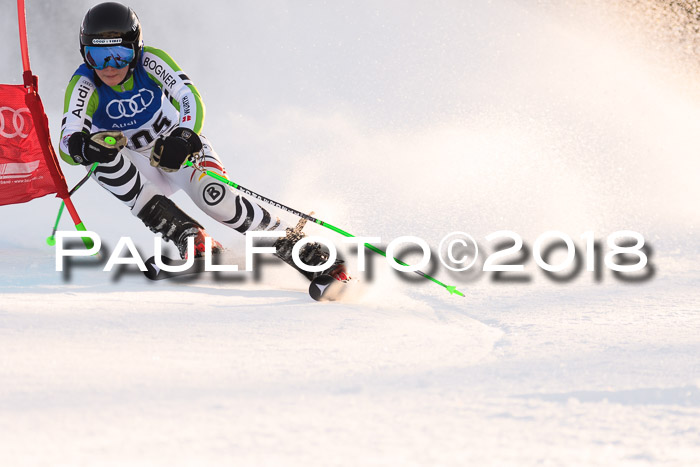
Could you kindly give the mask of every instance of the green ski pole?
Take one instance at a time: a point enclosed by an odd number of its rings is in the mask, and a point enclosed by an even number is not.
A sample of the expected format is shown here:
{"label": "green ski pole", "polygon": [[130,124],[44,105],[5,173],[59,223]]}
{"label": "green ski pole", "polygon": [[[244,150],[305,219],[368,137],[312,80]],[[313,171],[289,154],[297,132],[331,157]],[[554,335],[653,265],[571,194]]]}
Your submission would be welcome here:
{"label": "green ski pole", "polygon": [[[51,246],[55,245],[55,235],[66,203],[62,200],[52,232],[52,233],[46,240],[47,244]],[[96,168],[99,163],[94,163],[91,167],[87,175],[76,184],[73,189],[71,189],[69,193],[69,197],[73,195],[89,178]]]}
{"label": "green ski pole", "polygon": [[[248,195],[261,201],[327,228],[346,237],[356,237],[345,231],[326,222],[272,200],[256,193],[223,177],[218,174],[196,166],[188,159],[183,165],[191,167]],[[415,273],[443,287],[451,294],[455,294],[464,297],[464,294],[456,289],[456,286],[449,286],[425,273],[416,269]],[[386,252],[366,242],[364,246],[370,250],[387,258]],[[408,267],[409,265],[395,258],[393,258],[398,264]]]}

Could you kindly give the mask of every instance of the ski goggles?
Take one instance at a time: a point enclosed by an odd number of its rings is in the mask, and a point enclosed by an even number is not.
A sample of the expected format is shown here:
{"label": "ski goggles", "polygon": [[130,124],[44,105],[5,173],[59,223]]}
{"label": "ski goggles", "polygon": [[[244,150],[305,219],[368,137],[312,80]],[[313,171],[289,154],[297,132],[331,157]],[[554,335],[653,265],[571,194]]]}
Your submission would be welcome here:
{"label": "ski goggles", "polygon": [[111,67],[119,69],[126,67],[134,59],[135,53],[132,48],[121,46],[104,47],[90,46],[86,46],[84,50],[85,61],[91,68],[101,70],[107,67]]}

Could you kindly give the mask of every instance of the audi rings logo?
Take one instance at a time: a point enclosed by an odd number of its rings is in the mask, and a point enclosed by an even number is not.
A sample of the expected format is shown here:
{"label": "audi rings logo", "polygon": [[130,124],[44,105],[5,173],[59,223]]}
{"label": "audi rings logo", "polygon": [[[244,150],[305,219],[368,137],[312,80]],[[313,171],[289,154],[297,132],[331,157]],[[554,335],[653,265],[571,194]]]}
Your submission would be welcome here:
{"label": "audi rings logo", "polygon": [[[7,138],[13,138],[18,136],[22,138],[27,138],[31,130],[31,114],[28,108],[14,109],[10,107],[4,106],[0,108],[0,136]],[[24,113],[30,118],[25,119]]]}
{"label": "audi rings logo", "polygon": [[107,105],[106,110],[109,117],[113,119],[130,118],[144,111],[152,102],[154,98],[154,93],[147,89],[141,88],[137,94],[128,99],[117,99],[113,100]]}

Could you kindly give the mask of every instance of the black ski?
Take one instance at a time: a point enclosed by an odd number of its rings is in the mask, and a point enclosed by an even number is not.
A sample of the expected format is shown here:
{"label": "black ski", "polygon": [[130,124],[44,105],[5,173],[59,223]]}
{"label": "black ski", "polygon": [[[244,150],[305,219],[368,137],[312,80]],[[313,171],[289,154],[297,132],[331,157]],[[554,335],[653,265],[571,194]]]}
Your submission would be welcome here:
{"label": "black ski", "polygon": [[[338,280],[329,275],[321,275],[311,280],[308,291],[309,295],[316,301],[335,301],[339,300],[344,296],[348,289],[349,284]],[[143,274],[150,280],[156,281],[197,274],[205,272],[205,261],[204,257],[195,258],[193,265],[189,268],[180,272],[171,272],[158,268],[155,263],[155,257],[152,257],[145,261],[147,269]],[[185,264],[185,260],[171,258],[163,256],[161,258],[163,264],[170,266],[177,266]]]}
{"label": "black ski", "polygon": [[317,277],[312,280],[309,286],[309,294],[315,301],[334,301],[339,299],[343,294],[346,284],[343,282],[336,279],[329,275],[324,274]]}
{"label": "black ski", "polygon": [[[160,280],[205,272],[205,257],[195,257],[192,267],[180,272],[171,272],[158,268],[155,262],[155,257],[151,257],[144,262],[148,270],[143,273],[149,280]],[[170,266],[179,266],[185,264],[187,260],[176,259],[172,259],[163,255],[161,258],[163,264]]]}

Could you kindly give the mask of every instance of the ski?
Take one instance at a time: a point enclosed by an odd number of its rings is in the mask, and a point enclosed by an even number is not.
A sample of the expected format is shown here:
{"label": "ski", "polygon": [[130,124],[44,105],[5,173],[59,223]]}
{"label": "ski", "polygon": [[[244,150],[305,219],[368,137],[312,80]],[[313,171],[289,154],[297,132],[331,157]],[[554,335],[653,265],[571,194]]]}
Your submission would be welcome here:
{"label": "ski", "polygon": [[329,275],[320,275],[312,280],[309,286],[309,294],[315,301],[335,301],[341,297],[345,284]]}
{"label": "ski", "polygon": [[314,300],[322,302],[333,301],[345,301],[349,299],[355,299],[363,294],[364,289],[358,280],[352,278],[348,280],[344,281],[339,280],[329,275],[324,274],[313,279],[310,284],[308,290],[309,294]]}
{"label": "ski", "polygon": [[[192,266],[183,271],[177,272],[166,271],[158,267],[155,261],[155,257],[151,257],[144,262],[148,270],[143,273],[147,278],[154,281],[195,274],[205,272],[205,257],[196,257]],[[162,255],[161,259],[162,263],[168,266],[180,266],[185,264],[187,260],[173,259]]]}
{"label": "ski", "polygon": [[[341,299],[347,291],[349,284],[338,280],[329,275],[321,275],[311,280],[308,290],[310,297],[317,301],[336,301]],[[205,272],[205,261],[204,257],[195,258],[192,266],[184,271],[177,272],[167,271],[159,268],[156,264],[155,257],[151,257],[144,262],[148,270],[143,273],[150,280],[157,281],[198,274]],[[162,263],[169,266],[179,266],[185,264],[185,260],[171,258],[163,256],[161,258]]]}
{"label": "ski", "polygon": [[[312,280],[309,285],[308,292],[311,298],[317,301],[323,302],[328,301],[337,301],[347,294],[352,287],[350,283],[338,280],[329,275],[324,274],[317,277]],[[147,269],[144,273],[145,277],[153,281],[157,281],[198,274],[205,272],[205,261],[204,257],[195,258],[192,266],[184,271],[176,272],[167,271],[159,268],[155,262],[155,257],[151,257],[145,261]],[[170,258],[162,255],[161,259],[162,263],[169,266],[179,266],[185,264],[185,260]]]}

